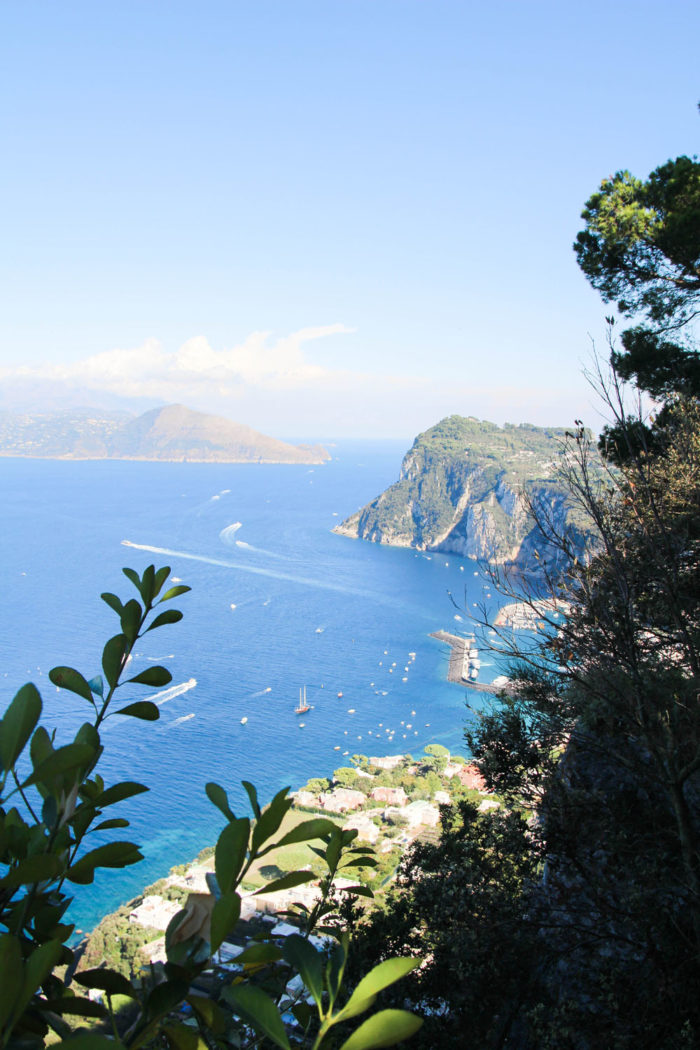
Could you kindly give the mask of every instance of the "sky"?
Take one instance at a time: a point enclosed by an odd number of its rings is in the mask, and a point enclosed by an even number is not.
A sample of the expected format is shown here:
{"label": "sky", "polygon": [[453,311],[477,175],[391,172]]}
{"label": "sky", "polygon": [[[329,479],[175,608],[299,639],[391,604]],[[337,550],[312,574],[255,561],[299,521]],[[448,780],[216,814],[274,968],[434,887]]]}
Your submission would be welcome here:
{"label": "sky", "polygon": [[89,0],[4,0],[0,7],[3,163],[0,167],[0,404],[2,408],[104,406],[140,410],[173,401],[220,414],[279,437],[412,437],[450,413],[514,423],[602,425],[597,400],[584,375],[594,344],[605,357],[605,306],[578,270],[572,248],[584,203],[604,177],[623,167],[642,177],[670,157],[695,154],[699,137],[697,55],[700,7],[695,0],[567,0],[258,0]]}

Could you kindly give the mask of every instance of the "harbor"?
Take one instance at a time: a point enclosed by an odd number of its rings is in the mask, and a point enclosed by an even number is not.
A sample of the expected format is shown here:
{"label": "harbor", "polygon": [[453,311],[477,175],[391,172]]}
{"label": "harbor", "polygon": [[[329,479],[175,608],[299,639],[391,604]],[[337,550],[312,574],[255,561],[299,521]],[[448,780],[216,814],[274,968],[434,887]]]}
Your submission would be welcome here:
{"label": "harbor", "polygon": [[448,671],[448,681],[482,693],[497,695],[502,692],[507,692],[511,693],[515,691],[514,685],[504,676],[500,676],[491,683],[480,683],[468,674],[465,677],[465,669],[469,663],[469,653],[473,651],[474,639],[456,635],[442,630],[430,633],[430,637],[447,644],[450,648],[450,657]]}

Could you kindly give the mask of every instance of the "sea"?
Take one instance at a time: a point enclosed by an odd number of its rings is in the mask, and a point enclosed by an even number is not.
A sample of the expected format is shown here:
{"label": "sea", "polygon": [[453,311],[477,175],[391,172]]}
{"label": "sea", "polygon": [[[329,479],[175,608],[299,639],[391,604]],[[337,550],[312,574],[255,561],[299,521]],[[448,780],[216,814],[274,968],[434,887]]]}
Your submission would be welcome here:
{"label": "sea", "polygon": [[[23,682],[34,681],[44,700],[43,724],[56,730],[56,745],[67,743],[92,710],[85,701],[52,685],[47,673],[55,665],[73,666],[89,678],[99,673],[103,643],[120,629],[115,614],[99,599],[103,590],[136,597],[121,567],[170,566],[171,577],[193,589],[172,604],[185,614],[182,621],[147,634],[137,645],[133,673],[161,662],[174,676],[168,688],[122,687],[119,698],[124,703],[147,697],[159,704],[160,721],[151,723],[115,716],[103,723],[104,756],[98,768],[107,783],[137,779],[150,791],[114,807],[109,815],[129,818],[130,828],[107,836],[129,838],[141,847],[145,860],[130,868],[98,872],[94,884],[77,888],[68,916],[82,930],[90,930],[101,917],[216,840],[224,819],[204,794],[207,780],[223,785],[237,814],[248,808],[241,780],[252,781],[264,802],[284,786],[297,790],[311,777],[328,775],[355,755],[419,754],[433,742],[465,755],[464,725],[490,698],[447,681],[448,649],[429,635],[436,630],[471,632],[469,617],[482,604],[493,612],[502,601],[491,587],[485,567],[467,559],[353,540],[333,533],[333,527],[397,479],[405,443],[341,442],[328,446],[333,459],[319,466],[0,459],[3,501],[0,634],[2,711]],[[484,650],[479,680],[488,682],[507,669]],[[310,711],[298,716],[294,710],[304,686]]]}

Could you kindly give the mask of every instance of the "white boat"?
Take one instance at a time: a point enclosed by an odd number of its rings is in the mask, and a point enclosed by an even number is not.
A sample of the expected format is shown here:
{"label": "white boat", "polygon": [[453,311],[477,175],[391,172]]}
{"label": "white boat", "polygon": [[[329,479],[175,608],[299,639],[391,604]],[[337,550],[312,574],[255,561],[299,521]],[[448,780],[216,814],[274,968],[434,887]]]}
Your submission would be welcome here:
{"label": "white boat", "polygon": [[246,716],[243,717],[242,717],[240,721],[242,725],[244,725],[248,722],[248,717]]}

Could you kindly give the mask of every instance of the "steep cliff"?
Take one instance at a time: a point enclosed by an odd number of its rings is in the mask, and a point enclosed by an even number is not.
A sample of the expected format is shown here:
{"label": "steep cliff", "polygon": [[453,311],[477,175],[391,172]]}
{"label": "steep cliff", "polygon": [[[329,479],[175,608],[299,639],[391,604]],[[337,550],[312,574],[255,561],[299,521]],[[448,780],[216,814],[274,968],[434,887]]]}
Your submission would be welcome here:
{"label": "steep cliff", "polygon": [[534,522],[528,506],[533,503],[561,528],[571,529],[583,547],[584,534],[568,503],[566,490],[557,477],[565,431],[559,428],[538,428],[527,424],[499,426],[470,417],[450,416],[417,437],[403,461],[399,480],[376,499],[341,523],[334,531],[344,535],[392,545],[452,553],[486,560],[496,564],[514,564],[525,570],[552,561],[557,556]]}

